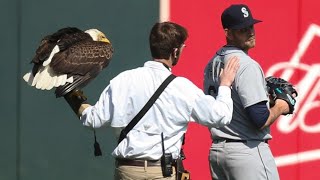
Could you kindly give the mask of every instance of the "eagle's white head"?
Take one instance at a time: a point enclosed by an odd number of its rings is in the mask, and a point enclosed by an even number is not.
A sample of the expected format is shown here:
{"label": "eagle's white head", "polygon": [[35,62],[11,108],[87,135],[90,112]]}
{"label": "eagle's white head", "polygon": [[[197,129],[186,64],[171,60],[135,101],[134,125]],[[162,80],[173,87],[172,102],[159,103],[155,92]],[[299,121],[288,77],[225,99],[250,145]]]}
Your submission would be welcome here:
{"label": "eagle's white head", "polygon": [[94,41],[98,41],[110,43],[110,41],[106,38],[105,34],[100,31],[97,29],[89,29],[84,32],[88,34],[92,37],[92,38]]}

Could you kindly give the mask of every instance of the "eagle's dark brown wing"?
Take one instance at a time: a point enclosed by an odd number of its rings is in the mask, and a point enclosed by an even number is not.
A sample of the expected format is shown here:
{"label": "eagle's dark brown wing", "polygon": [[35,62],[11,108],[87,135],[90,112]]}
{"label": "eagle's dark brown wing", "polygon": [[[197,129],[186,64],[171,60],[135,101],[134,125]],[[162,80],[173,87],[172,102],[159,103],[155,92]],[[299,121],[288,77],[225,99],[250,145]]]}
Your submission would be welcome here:
{"label": "eagle's dark brown wing", "polygon": [[75,82],[61,86],[56,89],[56,96],[60,97],[64,95],[72,90],[77,87],[82,88],[99,74],[103,68],[105,68],[109,63],[113,54],[113,48],[111,44],[97,41],[88,40],[77,43],[65,50],[55,54],[49,66],[57,73],[62,74],[67,74],[68,77],[73,76]]}
{"label": "eagle's dark brown wing", "polygon": [[71,38],[68,36],[75,34],[84,34],[88,37],[90,38],[90,36],[79,29],[74,27],[65,27],[67,28],[63,28],[54,33],[50,35],[45,36],[41,41],[31,62],[32,63],[34,64],[33,70],[32,71],[34,76],[37,73],[38,69],[42,64],[49,56],[55,45],[57,45],[58,41],[67,38],[65,39],[69,39],[68,41],[70,44],[70,41],[78,39],[76,38]]}

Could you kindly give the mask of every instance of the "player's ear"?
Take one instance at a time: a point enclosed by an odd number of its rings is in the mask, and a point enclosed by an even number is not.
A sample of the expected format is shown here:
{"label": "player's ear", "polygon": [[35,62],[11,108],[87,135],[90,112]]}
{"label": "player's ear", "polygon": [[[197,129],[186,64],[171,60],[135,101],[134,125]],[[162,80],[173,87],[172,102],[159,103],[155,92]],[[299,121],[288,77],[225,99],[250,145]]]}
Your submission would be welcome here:
{"label": "player's ear", "polygon": [[224,30],[225,35],[227,39],[232,39],[232,37],[231,30],[230,30],[226,28]]}

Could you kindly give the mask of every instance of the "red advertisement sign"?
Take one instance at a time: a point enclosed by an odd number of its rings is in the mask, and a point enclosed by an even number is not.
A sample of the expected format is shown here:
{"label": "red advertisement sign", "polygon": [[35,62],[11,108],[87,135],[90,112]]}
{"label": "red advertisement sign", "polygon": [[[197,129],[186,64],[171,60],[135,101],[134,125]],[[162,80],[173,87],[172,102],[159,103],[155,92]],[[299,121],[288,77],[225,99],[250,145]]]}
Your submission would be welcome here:
{"label": "red advertisement sign", "polygon": [[[220,46],[225,45],[225,39],[222,28],[220,18],[222,11],[231,4],[247,4],[251,10],[253,17],[263,21],[255,26],[256,34],[256,47],[249,52],[250,56],[260,63],[266,75],[272,75],[281,77],[294,83],[299,93],[295,114],[278,118],[271,128],[273,138],[269,144],[274,155],[281,179],[288,180],[320,179],[320,128],[320,15],[319,11],[320,1],[308,0],[284,1],[274,0],[265,1],[235,0],[230,1],[222,0],[208,0],[194,1],[176,0],[172,1],[166,0],[160,0],[160,14],[161,20],[170,20],[186,27],[189,32],[189,38],[186,43],[187,47],[182,55],[178,66],[173,69],[175,74],[186,77],[192,81],[199,87],[203,88],[203,72],[206,64]],[[185,150],[186,155],[185,166],[192,174],[192,180],[207,180],[211,179],[208,160],[208,154],[211,143],[209,132],[207,128],[196,124],[191,124],[188,129]]]}

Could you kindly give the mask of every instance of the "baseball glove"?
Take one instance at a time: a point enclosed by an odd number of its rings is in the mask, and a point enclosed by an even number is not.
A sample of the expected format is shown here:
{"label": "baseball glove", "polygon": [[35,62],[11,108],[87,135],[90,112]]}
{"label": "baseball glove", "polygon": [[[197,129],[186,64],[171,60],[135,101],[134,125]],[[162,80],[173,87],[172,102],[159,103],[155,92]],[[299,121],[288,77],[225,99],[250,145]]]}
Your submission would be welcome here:
{"label": "baseball glove", "polygon": [[294,110],[294,107],[296,103],[295,97],[299,96],[296,90],[291,83],[281,78],[277,78],[272,76],[270,76],[266,78],[267,86],[268,91],[270,100],[270,107],[273,107],[276,99],[281,99],[287,102],[289,106],[289,112],[286,114],[292,114]]}

